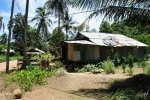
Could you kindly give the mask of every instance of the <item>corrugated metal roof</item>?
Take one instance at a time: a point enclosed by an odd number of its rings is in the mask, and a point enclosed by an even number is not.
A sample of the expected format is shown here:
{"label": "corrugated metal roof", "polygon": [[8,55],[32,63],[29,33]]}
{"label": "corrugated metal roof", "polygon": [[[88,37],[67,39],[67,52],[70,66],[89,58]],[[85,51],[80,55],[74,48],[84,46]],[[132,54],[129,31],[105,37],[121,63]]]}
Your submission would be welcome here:
{"label": "corrugated metal roof", "polygon": [[90,40],[96,45],[107,46],[109,45],[104,44],[103,39],[104,38],[109,36],[114,37],[117,41],[115,42],[118,42],[118,46],[117,44],[116,47],[127,46],[140,46],[138,47],[143,46],[149,46],[145,44],[131,38],[129,38],[126,36],[119,34],[113,34],[99,33],[94,33],[80,32],[80,34],[84,35],[84,36],[89,38],[89,40]]}
{"label": "corrugated metal roof", "polygon": [[78,44],[87,44],[94,45],[96,44],[86,40],[75,40],[73,41],[63,41],[67,43]]}

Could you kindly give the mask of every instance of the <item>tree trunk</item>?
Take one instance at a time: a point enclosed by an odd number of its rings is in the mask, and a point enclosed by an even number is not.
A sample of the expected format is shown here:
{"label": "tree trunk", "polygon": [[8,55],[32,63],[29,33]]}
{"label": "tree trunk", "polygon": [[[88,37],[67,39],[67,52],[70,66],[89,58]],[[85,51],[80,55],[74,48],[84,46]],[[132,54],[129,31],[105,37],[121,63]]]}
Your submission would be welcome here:
{"label": "tree trunk", "polygon": [[68,28],[66,28],[66,40],[68,40]]}
{"label": "tree trunk", "polygon": [[24,45],[25,43],[24,50],[24,58],[26,58],[26,54],[27,46],[27,29],[28,21],[27,23],[28,18],[28,14],[29,4],[29,0],[26,0],[26,7],[25,16],[25,20],[24,33]]}
{"label": "tree trunk", "polygon": [[[29,0],[26,0],[26,8],[25,15],[25,19],[24,32],[24,59],[25,59],[26,59],[26,55],[27,47],[27,32],[28,18],[28,14],[29,4]],[[26,69],[26,64],[24,64],[23,63],[24,67],[23,65],[21,69]],[[27,61],[24,60],[24,62],[25,63]]]}
{"label": "tree trunk", "polygon": [[60,19],[61,16],[59,8],[58,11],[58,28],[59,40],[58,42],[60,42],[60,37],[61,39],[60,35],[61,37],[60,33],[61,29],[60,28],[60,21],[61,17]]}
{"label": "tree trunk", "polygon": [[10,48],[11,34],[12,24],[13,22],[12,21],[13,17],[14,7],[15,0],[12,0],[11,14],[10,18],[9,29],[8,43],[7,51],[6,64],[6,73],[10,72],[9,71],[9,58],[10,52]]}

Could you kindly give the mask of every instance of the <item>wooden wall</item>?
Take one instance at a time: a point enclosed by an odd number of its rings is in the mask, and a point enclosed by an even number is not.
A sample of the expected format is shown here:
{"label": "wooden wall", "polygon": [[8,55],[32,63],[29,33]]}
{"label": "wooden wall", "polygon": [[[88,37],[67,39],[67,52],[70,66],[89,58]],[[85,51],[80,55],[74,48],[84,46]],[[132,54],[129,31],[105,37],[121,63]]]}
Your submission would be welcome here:
{"label": "wooden wall", "polygon": [[72,61],[87,60],[100,60],[100,51],[99,46],[91,45],[77,44],[68,44],[68,59]]}
{"label": "wooden wall", "polygon": [[120,57],[127,57],[129,53],[135,57],[138,57],[143,58],[146,52],[145,47],[137,47],[139,48],[135,47],[115,47],[99,46],[93,45],[77,44],[68,44],[68,60],[74,61],[78,61],[82,60],[80,61],[89,60],[106,60],[108,57],[111,49],[113,49],[115,53],[118,53]]}

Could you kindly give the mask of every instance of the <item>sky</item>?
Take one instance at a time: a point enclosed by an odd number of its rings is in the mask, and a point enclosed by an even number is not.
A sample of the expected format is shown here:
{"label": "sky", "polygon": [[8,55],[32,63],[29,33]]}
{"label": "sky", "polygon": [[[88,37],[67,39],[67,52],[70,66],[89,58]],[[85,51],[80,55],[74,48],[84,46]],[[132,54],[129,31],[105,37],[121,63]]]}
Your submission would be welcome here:
{"label": "sky", "polygon": [[[0,9],[1,13],[0,14],[3,18],[3,21],[5,25],[5,29],[3,33],[1,29],[0,34],[0,35],[4,33],[7,33],[8,35],[8,30],[7,28],[8,22],[10,19],[10,14],[11,10],[12,0],[0,0]],[[29,4],[29,9],[28,20],[29,20],[35,16],[35,12],[36,8],[41,7],[42,7],[47,0],[28,0],[30,1]],[[90,13],[78,13],[79,12],[83,12],[76,9],[70,7],[69,10],[69,15],[70,13],[73,17],[73,20],[77,21],[80,25]],[[22,13],[23,16],[25,13],[26,0],[15,0],[14,15],[16,15],[18,13]],[[89,25],[90,29],[91,29],[95,28],[98,32],[99,31],[99,27],[101,22],[102,22],[102,17],[98,17],[96,18],[92,18],[89,23]],[[57,23],[51,26],[53,27],[49,29],[52,33],[52,31],[57,25]],[[56,21],[56,18],[52,17],[51,18],[52,21]],[[34,26],[33,24],[35,23],[28,23],[32,26]],[[73,13],[77,13],[79,14],[71,14]]]}

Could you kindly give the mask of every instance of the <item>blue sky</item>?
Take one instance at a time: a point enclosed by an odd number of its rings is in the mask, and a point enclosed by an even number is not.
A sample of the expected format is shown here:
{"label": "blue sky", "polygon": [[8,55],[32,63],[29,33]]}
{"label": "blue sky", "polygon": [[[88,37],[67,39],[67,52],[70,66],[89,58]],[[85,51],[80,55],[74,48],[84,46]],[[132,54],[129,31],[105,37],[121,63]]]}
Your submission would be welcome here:
{"label": "blue sky", "polygon": [[[10,18],[11,5],[12,1],[13,0],[0,0],[0,9],[1,13],[0,14],[3,18],[3,21],[5,25],[5,29],[4,32],[7,33],[8,33],[7,25]],[[35,12],[36,8],[41,7],[42,7],[47,0],[28,0],[30,1],[29,6],[29,13],[28,18],[29,16],[28,20],[29,20],[35,16]],[[25,12],[25,10],[26,0],[15,0],[14,16],[15,15],[18,13],[20,13],[24,14]],[[100,24],[102,20],[102,18],[94,18],[90,20],[89,25],[91,29],[95,28],[98,32]],[[80,23],[82,23],[84,20],[89,14],[90,13],[79,13],[81,14],[77,14],[73,15],[73,19]],[[82,11],[76,10],[78,9],[69,8],[69,13],[77,13]],[[55,28],[57,24],[56,24],[51,27],[53,28],[50,28],[50,32],[51,31]],[[3,34],[2,29],[0,32],[0,35]],[[53,18],[51,18],[54,22],[56,19],[52,17]],[[31,24],[33,27],[33,23],[28,23]]]}

